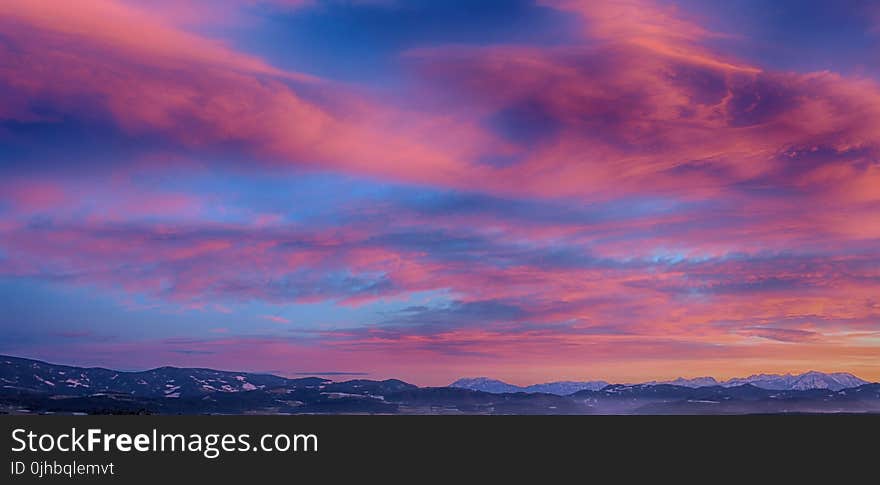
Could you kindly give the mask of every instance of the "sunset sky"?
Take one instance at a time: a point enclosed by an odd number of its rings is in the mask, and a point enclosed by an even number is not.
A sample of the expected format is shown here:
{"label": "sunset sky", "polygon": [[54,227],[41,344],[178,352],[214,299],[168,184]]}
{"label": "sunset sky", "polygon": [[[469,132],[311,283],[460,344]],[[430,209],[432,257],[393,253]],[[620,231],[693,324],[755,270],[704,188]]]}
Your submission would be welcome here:
{"label": "sunset sky", "polygon": [[459,377],[485,375],[520,384],[566,379],[626,382],[707,375],[724,378],[762,372],[845,371],[880,381],[880,5],[873,1],[657,0],[318,0],[76,1],[13,0],[0,5],[0,353],[70,364],[135,370],[171,364],[262,372],[403,379],[419,385],[445,385]]}

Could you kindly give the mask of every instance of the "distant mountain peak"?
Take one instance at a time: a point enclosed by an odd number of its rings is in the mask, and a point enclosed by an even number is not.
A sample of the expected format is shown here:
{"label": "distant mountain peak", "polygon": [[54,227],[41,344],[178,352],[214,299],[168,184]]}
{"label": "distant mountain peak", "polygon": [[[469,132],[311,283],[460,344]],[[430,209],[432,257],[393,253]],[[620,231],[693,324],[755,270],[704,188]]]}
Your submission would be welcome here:
{"label": "distant mountain peak", "polygon": [[486,392],[495,393],[503,393],[522,392],[520,387],[499,380],[486,377],[472,377],[470,378],[461,378],[452,383],[449,387],[460,388]]}
{"label": "distant mountain peak", "polygon": [[720,384],[726,387],[730,387],[748,383],[760,388],[774,390],[793,390],[828,389],[836,391],[868,384],[868,382],[846,372],[827,373],[811,370],[802,374],[796,375],[788,373],[783,375],[777,374],[757,374],[744,378],[732,378]]}
{"label": "distant mountain peak", "polygon": [[700,376],[702,377],[688,378],[679,377],[673,380],[663,381],[654,381],[643,383],[644,384],[667,384],[685,387],[690,387],[692,388],[721,385],[714,377],[708,376]]}
{"label": "distant mountain peak", "polygon": [[452,383],[449,387],[461,388],[492,393],[513,393],[517,392],[538,393],[561,395],[569,395],[582,390],[599,390],[609,385],[609,383],[604,381],[559,381],[537,384],[526,386],[519,386],[507,383],[503,381],[486,377],[475,377],[473,378],[461,378]]}
{"label": "distant mountain peak", "polygon": [[[711,376],[703,376],[691,378],[679,377],[673,380],[653,381],[621,385],[625,387],[667,385],[694,388],[713,386],[736,387],[745,385],[768,390],[794,390],[827,389],[835,391],[856,387],[870,383],[847,372],[824,373],[819,371],[811,370],[801,374],[773,374],[761,373],[742,378],[733,378],[722,382]],[[562,395],[568,395],[584,389],[598,390],[610,385],[606,381],[589,381],[583,382],[561,381],[525,386],[518,386],[499,380],[483,376],[458,379],[449,386],[492,393],[535,392]]]}
{"label": "distant mountain peak", "polygon": [[[488,377],[483,376],[479,377],[464,377],[457,380],[452,384],[461,383],[484,382],[504,382],[499,380],[490,378]],[[449,387],[455,387],[454,385]]]}

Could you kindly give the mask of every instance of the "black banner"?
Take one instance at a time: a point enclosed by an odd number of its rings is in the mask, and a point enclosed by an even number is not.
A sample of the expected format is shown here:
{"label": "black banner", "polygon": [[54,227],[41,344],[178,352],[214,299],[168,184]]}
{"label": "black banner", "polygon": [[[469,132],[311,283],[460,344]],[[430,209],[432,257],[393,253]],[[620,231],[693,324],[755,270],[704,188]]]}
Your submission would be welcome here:
{"label": "black banner", "polygon": [[344,480],[390,483],[411,483],[429,479],[458,480],[478,474],[496,479],[533,477],[571,479],[613,475],[620,479],[641,477],[662,479],[707,472],[723,476],[776,473],[789,479],[801,474],[831,473],[838,479],[852,472],[873,473],[880,416],[714,416],[710,417],[518,416],[4,416],[2,422],[5,483],[181,483],[192,480],[202,483],[242,483],[273,478],[287,484],[305,478],[335,483]]}

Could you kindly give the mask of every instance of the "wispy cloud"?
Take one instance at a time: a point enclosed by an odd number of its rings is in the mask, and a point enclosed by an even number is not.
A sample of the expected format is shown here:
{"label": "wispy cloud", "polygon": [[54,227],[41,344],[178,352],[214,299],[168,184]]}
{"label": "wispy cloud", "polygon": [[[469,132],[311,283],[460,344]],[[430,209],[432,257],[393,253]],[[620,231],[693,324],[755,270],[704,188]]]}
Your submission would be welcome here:
{"label": "wispy cloud", "polygon": [[275,315],[261,315],[261,318],[270,321],[274,323],[283,324],[289,324],[291,320]]}

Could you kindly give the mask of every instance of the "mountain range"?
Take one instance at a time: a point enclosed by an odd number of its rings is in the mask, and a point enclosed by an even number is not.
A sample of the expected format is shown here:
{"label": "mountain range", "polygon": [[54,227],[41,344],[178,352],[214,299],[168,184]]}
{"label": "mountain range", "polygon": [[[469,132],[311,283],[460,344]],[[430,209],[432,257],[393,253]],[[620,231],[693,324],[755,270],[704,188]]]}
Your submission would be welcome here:
{"label": "mountain range", "polygon": [[[692,388],[711,386],[732,387],[750,384],[759,388],[771,390],[795,390],[828,389],[836,391],[868,384],[868,382],[848,373],[833,373],[827,374],[815,371],[811,371],[798,375],[759,374],[741,378],[734,378],[724,381],[719,381],[712,377],[682,378],[666,381],[651,381],[640,384],[649,385],[667,384]],[[460,378],[449,386],[492,393],[531,392],[540,392],[561,395],[569,395],[581,390],[601,390],[610,384],[604,381],[587,381],[581,382],[565,381],[551,382],[526,386],[518,386],[498,380],[485,377]]]}
{"label": "mountain range", "polygon": [[[750,382],[702,380],[677,380],[670,383],[648,383],[633,385],[609,384],[601,381],[548,383],[522,388],[490,379],[461,380],[448,387],[420,387],[395,379],[381,381],[362,379],[337,382],[318,377],[288,378],[273,375],[194,368],[165,367],[139,372],[130,372],[49,364],[45,362],[0,355],[0,413],[173,414],[647,414],[850,413],[880,413],[880,384],[869,384],[848,374],[825,374],[811,372],[797,376],[758,375],[749,377]],[[483,386],[490,391],[460,387],[465,386]],[[766,386],[786,386],[780,390]]]}
{"label": "mountain range", "polygon": [[558,381],[526,386],[518,386],[498,380],[485,377],[477,377],[475,378],[461,378],[452,383],[449,387],[460,388],[493,393],[514,393],[518,392],[533,393],[543,393],[559,395],[569,395],[585,389],[592,390],[599,390],[611,384],[605,381],[586,381],[582,382],[572,381]]}

